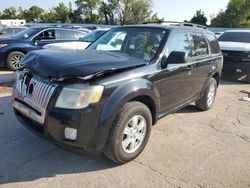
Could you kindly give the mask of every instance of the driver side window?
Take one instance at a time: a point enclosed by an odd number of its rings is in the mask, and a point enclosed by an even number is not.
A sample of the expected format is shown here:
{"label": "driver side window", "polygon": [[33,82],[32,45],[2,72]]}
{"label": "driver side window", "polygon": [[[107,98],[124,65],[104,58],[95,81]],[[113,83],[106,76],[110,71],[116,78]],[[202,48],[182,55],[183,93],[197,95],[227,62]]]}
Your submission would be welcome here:
{"label": "driver side window", "polygon": [[38,37],[42,40],[55,40],[56,39],[55,34],[55,30],[53,29],[49,29],[51,30],[46,30],[39,34]]}
{"label": "driver side window", "polygon": [[192,37],[190,33],[186,32],[182,32],[180,33],[176,33],[173,35],[168,43],[167,56],[172,52],[175,51],[181,52],[185,52],[187,54],[187,58],[188,58],[192,57],[192,53],[193,47]]}

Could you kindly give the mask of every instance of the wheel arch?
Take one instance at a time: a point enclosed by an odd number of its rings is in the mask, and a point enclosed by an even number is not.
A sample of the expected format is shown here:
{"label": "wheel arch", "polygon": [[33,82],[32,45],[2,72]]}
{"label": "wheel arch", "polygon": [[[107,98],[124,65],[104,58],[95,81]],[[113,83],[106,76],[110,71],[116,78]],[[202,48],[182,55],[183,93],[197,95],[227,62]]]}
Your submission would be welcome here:
{"label": "wheel arch", "polygon": [[26,55],[28,52],[26,50],[18,48],[14,48],[6,52],[4,59],[4,67],[8,66],[7,65],[7,60],[10,53],[16,51],[20,52]]}
{"label": "wheel arch", "polygon": [[217,72],[216,72],[212,75],[212,79],[213,78],[216,80],[217,84],[218,87],[220,83],[220,74]]}
{"label": "wheel arch", "polygon": [[117,88],[109,98],[106,104],[105,105],[102,113],[100,119],[101,122],[106,120],[110,118],[109,117],[113,116],[117,116],[120,110],[125,104],[129,102],[134,101],[140,102],[146,105],[150,110],[152,115],[153,120],[153,124],[157,122],[157,118],[158,110],[160,106],[160,92],[154,84],[148,80],[144,79],[139,79],[137,80],[129,81],[129,82]]}

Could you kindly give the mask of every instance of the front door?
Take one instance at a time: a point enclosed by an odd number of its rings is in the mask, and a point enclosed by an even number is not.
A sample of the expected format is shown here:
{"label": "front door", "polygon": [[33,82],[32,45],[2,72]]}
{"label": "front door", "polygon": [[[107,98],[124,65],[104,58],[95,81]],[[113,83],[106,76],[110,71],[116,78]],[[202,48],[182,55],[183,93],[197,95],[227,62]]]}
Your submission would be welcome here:
{"label": "front door", "polygon": [[166,57],[173,51],[186,52],[187,56],[187,62],[182,64],[171,64],[171,61],[166,68],[162,70],[162,78],[161,101],[161,111],[167,111],[180,105],[186,102],[192,98],[193,88],[192,77],[192,73],[194,66],[192,62],[192,51],[193,45],[191,36],[189,32],[176,31],[171,34],[167,44],[168,47],[166,51]]}

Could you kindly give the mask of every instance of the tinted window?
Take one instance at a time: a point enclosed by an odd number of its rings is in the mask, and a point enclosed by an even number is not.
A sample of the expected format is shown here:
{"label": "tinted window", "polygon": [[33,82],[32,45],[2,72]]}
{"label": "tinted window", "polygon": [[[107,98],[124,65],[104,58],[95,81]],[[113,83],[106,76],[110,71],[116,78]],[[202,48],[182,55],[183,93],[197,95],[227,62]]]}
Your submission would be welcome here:
{"label": "tinted window", "polygon": [[211,48],[211,52],[212,54],[216,54],[220,53],[220,48],[218,42],[218,41],[215,35],[207,33],[206,36],[209,42],[210,48]]}
{"label": "tinted window", "polygon": [[218,40],[221,41],[237,42],[250,43],[250,32],[226,32],[224,33],[220,36]]}
{"label": "tinted window", "polygon": [[[78,40],[79,38],[78,34],[79,32],[67,30],[58,30],[58,33],[59,39],[66,40]],[[83,32],[82,35],[84,35]]]}
{"label": "tinted window", "polygon": [[43,31],[43,32],[39,34],[39,36],[41,39],[42,40],[52,40],[56,38],[55,35],[55,30],[54,29],[50,29],[50,30]]}
{"label": "tinted window", "polygon": [[192,37],[189,33],[185,32],[181,33],[177,33],[172,36],[168,44],[168,55],[173,51],[186,52],[186,53],[188,57],[192,57],[193,46]]}
{"label": "tinted window", "polygon": [[208,45],[206,40],[204,36],[200,33],[192,33],[192,39],[194,47],[192,51],[192,55],[193,57],[207,55],[208,53]]}
{"label": "tinted window", "polygon": [[93,49],[94,49],[102,51],[106,51],[115,52],[126,55],[126,54],[130,56],[142,59],[149,61],[150,60],[155,56],[158,51],[161,44],[165,35],[166,31],[162,29],[142,28],[120,28],[118,29],[113,29],[109,31],[98,39],[88,48]]}

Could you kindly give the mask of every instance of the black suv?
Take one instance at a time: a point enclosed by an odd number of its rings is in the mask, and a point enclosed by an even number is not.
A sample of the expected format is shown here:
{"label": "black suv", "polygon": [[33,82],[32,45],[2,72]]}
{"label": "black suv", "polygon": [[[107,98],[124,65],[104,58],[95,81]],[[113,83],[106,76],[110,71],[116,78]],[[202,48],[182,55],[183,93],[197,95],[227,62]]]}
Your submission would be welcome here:
{"label": "black suv", "polygon": [[87,50],[78,52],[41,50],[31,52],[23,59],[22,63],[25,68],[17,73],[17,78],[13,93],[13,106],[17,117],[26,127],[43,136],[50,139],[59,145],[75,150],[87,153],[99,153],[103,152],[111,159],[117,163],[122,164],[134,159],[142,152],[149,138],[152,125],[156,124],[158,119],[183,107],[194,101],[199,109],[206,110],[211,108],[215,99],[217,88],[219,84],[223,62],[223,58],[215,35],[207,30],[198,28],[179,26],[147,25],[138,25],[115,28],[109,31],[91,45]]}

